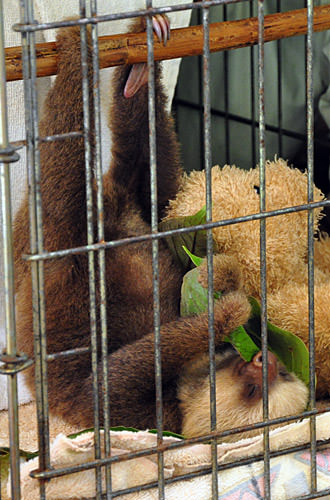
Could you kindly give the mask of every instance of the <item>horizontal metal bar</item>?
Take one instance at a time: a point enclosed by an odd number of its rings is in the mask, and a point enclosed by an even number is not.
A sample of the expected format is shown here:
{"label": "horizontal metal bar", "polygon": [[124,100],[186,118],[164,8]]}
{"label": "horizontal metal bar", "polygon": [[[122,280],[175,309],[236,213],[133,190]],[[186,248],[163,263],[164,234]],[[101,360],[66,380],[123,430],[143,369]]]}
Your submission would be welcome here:
{"label": "horizontal metal bar", "polygon": [[[217,109],[212,107],[211,110],[211,114],[214,116],[224,118],[229,121],[233,121],[239,123],[245,124],[250,126],[259,127],[259,122],[255,120],[241,116],[236,114],[223,111]],[[272,132],[276,133],[280,133],[284,136],[303,141],[306,141],[306,135],[302,133],[291,131],[285,128],[267,124],[265,124],[266,130]],[[203,112],[203,105],[184,99],[175,97],[175,105],[186,107]],[[314,142],[320,146],[327,147],[330,149],[330,140],[322,140],[315,137]]]}
{"label": "horizontal metal bar", "polygon": [[[211,466],[202,466],[196,471],[164,480],[166,485],[173,483],[207,475],[211,473]],[[229,470],[237,467],[251,464],[263,460],[263,454],[224,464],[218,465],[218,471]],[[139,486],[116,491],[112,493],[113,497],[138,491],[154,488],[158,486],[158,482],[154,482]],[[281,450],[270,452],[270,457],[274,458],[286,455],[289,453],[295,453],[306,449],[306,444],[295,446]],[[49,478],[51,472],[56,473],[59,469],[50,471],[47,471],[38,473],[37,471],[32,471],[30,475],[34,478],[41,477]],[[325,441],[317,441],[317,447],[322,447],[325,445],[330,443],[330,439]],[[120,462],[128,460],[128,456],[132,453],[125,455],[120,455]],[[322,494],[329,490],[323,490],[316,493],[320,496],[326,496]],[[311,498],[317,498],[312,496],[308,496],[300,498],[304,499]],[[69,472],[64,471],[68,474],[71,473],[72,466]],[[54,473],[51,477],[55,477]],[[156,453],[154,450],[152,454]],[[115,459],[118,457],[112,457]]]}
{"label": "horizontal metal bar", "polygon": [[0,162],[3,163],[12,163],[16,162],[20,159],[19,155],[14,151],[18,148],[15,148],[11,145],[6,146],[8,147],[2,148],[0,150]]}
{"label": "horizontal metal bar", "polygon": [[[166,480],[164,484],[172,484],[177,482],[199,477],[212,473],[210,466],[202,467],[197,471],[174,477]],[[254,463],[263,460],[263,455],[259,455],[253,457],[234,462],[221,465],[218,468],[219,471],[226,470]],[[113,498],[121,495],[149,489],[156,488],[158,484],[156,481],[142,486],[139,486],[117,491],[112,494]],[[293,447],[287,449],[274,452],[271,452],[271,457],[274,458],[285,455],[288,453],[295,453],[306,449],[306,445],[301,445]],[[329,494],[330,489],[326,489],[313,494],[303,496],[298,498],[296,496],[294,500],[306,500],[316,498],[320,498]],[[328,444],[330,440],[318,442],[319,447],[320,446]]]}
{"label": "horizontal metal bar", "polygon": [[16,351],[16,355],[9,355],[4,351],[0,356],[0,374],[9,375],[13,375],[17,373],[26,369],[33,364],[34,360],[29,358],[25,353],[17,352]]}
{"label": "horizontal metal bar", "polygon": [[312,500],[317,498],[321,498],[329,495],[330,493],[330,488],[317,492],[302,496],[298,497],[294,497],[294,500]]}
{"label": "horizontal metal bar", "polygon": [[62,258],[71,255],[81,254],[86,252],[97,251],[100,249],[105,249],[114,248],[123,245],[164,238],[177,234],[182,234],[205,229],[212,229],[238,223],[248,222],[254,220],[259,220],[275,216],[283,215],[316,208],[330,206],[330,200],[315,202],[292,207],[285,208],[267,212],[253,214],[232,219],[228,219],[220,221],[167,231],[120,239],[119,240],[99,243],[57,251],[40,253],[31,255],[24,255],[23,259],[27,261],[49,260],[55,258]]}
{"label": "horizontal metal bar", "polygon": [[80,355],[88,353],[91,351],[90,347],[82,347],[80,348],[76,348],[49,354],[48,354],[46,358],[48,362],[54,361],[60,358],[62,358]]}
{"label": "horizontal metal bar", "polygon": [[[229,121],[245,124],[251,126],[259,127],[259,122],[233,113],[228,113],[211,107],[211,115],[223,118],[228,118]],[[282,135],[291,138],[303,141],[306,141],[306,135],[302,133],[292,131],[282,127],[282,128],[268,124],[265,125],[267,131],[278,133],[281,131]],[[49,136],[39,137],[39,142],[45,142],[58,141],[73,138],[77,138],[82,137],[82,132],[75,131],[63,134],[56,134]],[[175,98],[176,105],[191,108],[203,112],[203,105],[196,103],[180,98]],[[19,140],[11,142],[11,146],[16,150],[26,146],[26,140]],[[330,148],[330,140],[323,140],[316,137],[313,141],[320,146],[321,146]]]}
{"label": "horizontal metal bar", "polygon": [[63,140],[67,139],[83,137],[83,133],[78,131],[73,131],[71,132],[51,135],[49,136],[39,137],[39,141],[42,142],[49,142]]}
{"label": "horizontal metal bar", "polygon": [[56,29],[61,27],[65,27],[77,25],[82,25],[93,24],[124,19],[128,19],[145,16],[153,16],[157,14],[164,14],[186,10],[200,9],[203,7],[208,7],[226,4],[241,3],[244,1],[248,2],[249,0],[208,0],[204,2],[187,3],[178,5],[161,7],[156,7],[128,12],[124,12],[91,17],[86,17],[81,19],[44,23],[25,23],[27,24],[17,23],[13,25],[13,30],[20,32],[32,32],[50,29]]}
{"label": "horizontal metal bar", "polygon": [[[259,127],[259,122],[233,113],[228,113],[211,107],[211,115],[223,118],[228,118],[229,121],[245,124],[251,126]],[[302,133],[292,131],[282,127],[282,128],[268,124],[265,124],[266,130],[274,133],[278,133],[281,131],[282,135],[291,138],[303,141],[306,141],[306,135]],[[49,136],[39,137],[39,142],[49,142],[82,137],[82,132],[76,131],[63,134],[57,134]],[[175,101],[176,105],[191,108],[203,112],[203,105],[184,99],[175,97]],[[26,140],[19,140],[11,142],[11,146],[16,150],[26,146]],[[321,146],[330,148],[330,140],[323,140],[316,137],[313,141],[320,146]]]}
{"label": "horizontal metal bar", "polygon": [[[73,132],[64,133],[51,135],[49,136],[42,136],[38,138],[39,142],[48,142],[59,141],[69,139],[73,139],[83,137],[83,136],[82,132],[77,131],[73,131]],[[19,149],[23,147],[26,147],[27,143],[25,139],[21,139],[23,140],[14,141],[10,144],[15,148],[13,149]]]}
{"label": "horizontal metal bar", "polygon": [[[210,466],[202,466],[197,471],[174,477],[165,480],[165,484],[168,485],[187,480],[211,474],[212,471]],[[220,465],[218,467],[218,472],[235,468],[241,466],[246,466],[264,460],[264,455],[259,455],[250,458],[244,459],[231,463]],[[149,483],[145,485],[119,490],[113,493],[113,498],[127,494],[151,489],[157,487],[157,482]],[[271,452],[271,458],[279,457],[287,454],[288,452],[295,453],[305,450],[307,446],[303,445],[290,448],[291,449],[282,450],[275,452]],[[293,500],[304,500],[318,498],[328,495],[330,488],[316,493],[297,498],[295,496]],[[327,444],[327,440],[326,442],[319,442],[319,447],[323,444]]]}
{"label": "horizontal metal bar", "polygon": [[[228,430],[220,433],[215,431],[209,434],[172,443],[163,442],[161,447],[156,446],[134,452],[130,452],[124,455],[115,456],[92,461],[66,468],[59,468],[55,470],[37,471],[31,471],[31,477],[49,479],[62,476],[69,474],[91,469],[97,467],[119,462],[126,461],[130,459],[148,456],[156,453],[160,450],[164,452],[170,450],[186,447],[193,444],[201,444],[209,441],[215,438],[219,439],[251,430],[259,429],[298,420],[315,415],[322,414],[330,411],[330,407],[320,410],[314,410],[303,412],[293,416],[283,417],[253,424]],[[306,444],[303,444],[302,449],[306,448]],[[292,450],[289,447],[284,451]]]}

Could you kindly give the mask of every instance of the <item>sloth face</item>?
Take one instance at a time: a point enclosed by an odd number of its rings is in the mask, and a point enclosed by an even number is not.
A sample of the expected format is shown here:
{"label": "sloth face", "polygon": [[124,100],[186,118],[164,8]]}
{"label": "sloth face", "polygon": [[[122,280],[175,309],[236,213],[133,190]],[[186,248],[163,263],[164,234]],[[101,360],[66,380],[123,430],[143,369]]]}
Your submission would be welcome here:
{"label": "sloth face", "polygon": [[[234,350],[229,350],[216,356],[216,390],[217,430],[221,432],[233,428],[254,424],[263,420],[262,382],[262,357],[261,352],[255,355],[252,361],[247,364]],[[209,367],[208,355],[195,360],[186,367],[178,386],[178,395],[183,419],[182,434],[187,437],[210,433],[210,395],[208,371]],[[268,352],[268,367],[269,415],[270,419],[301,413],[306,407],[308,399],[308,390],[304,383],[283,367],[272,353]],[[259,434],[263,430],[257,429],[227,436],[220,441],[234,441]]]}

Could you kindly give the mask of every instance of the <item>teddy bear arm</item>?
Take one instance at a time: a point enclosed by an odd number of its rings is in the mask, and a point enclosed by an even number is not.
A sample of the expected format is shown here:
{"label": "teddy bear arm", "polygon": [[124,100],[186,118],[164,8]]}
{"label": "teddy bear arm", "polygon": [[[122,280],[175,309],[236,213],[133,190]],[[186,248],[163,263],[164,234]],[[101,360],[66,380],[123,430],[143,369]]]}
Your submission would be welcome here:
{"label": "teddy bear arm", "polygon": [[[242,282],[241,281],[241,273],[238,261],[235,257],[223,254],[215,254],[213,258],[213,285],[215,291],[226,293],[241,289]],[[207,261],[205,260],[200,267],[199,281],[204,288],[208,288]]]}
{"label": "teddy bear arm", "polygon": [[326,274],[330,278],[330,237],[327,235],[321,235],[319,240],[315,241],[314,246],[314,260],[315,266]]}

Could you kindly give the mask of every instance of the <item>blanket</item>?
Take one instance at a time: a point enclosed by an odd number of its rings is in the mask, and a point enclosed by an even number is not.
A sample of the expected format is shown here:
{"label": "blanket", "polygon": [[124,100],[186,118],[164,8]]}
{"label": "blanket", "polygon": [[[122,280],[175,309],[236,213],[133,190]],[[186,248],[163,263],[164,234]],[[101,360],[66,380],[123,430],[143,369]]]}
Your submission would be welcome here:
{"label": "blanket", "polygon": [[[271,459],[270,471],[272,498],[279,500],[287,500],[309,493],[311,456],[308,443],[303,451],[285,454]],[[264,495],[263,460],[218,472],[219,488],[219,499],[224,500],[242,499],[246,500],[261,499]],[[65,436],[76,430],[57,420],[52,422],[51,436],[61,429],[51,443],[51,463],[54,468],[60,468],[92,461],[94,457],[94,432],[81,433],[73,439]],[[198,444],[165,451],[164,456],[164,479],[176,478],[187,473],[210,467],[211,461],[211,444]],[[114,491],[137,486],[157,481],[158,474],[157,455],[151,455],[112,464],[112,486]],[[52,500],[82,498],[93,498],[95,494],[95,470],[92,469],[56,478],[47,483],[46,489],[47,499]],[[186,499],[207,500],[212,498],[211,473],[165,485],[166,500],[182,500]],[[110,431],[111,455],[115,456],[156,446],[157,436],[148,432]],[[309,419],[297,423],[293,423],[270,432],[270,450],[275,451],[310,442],[310,434]],[[237,460],[263,454],[263,434],[253,438],[242,440],[235,443],[223,443],[218,445],[218,464],[223,465]],[[38,457],[21,464],[22,499],[31,500],[39,498],[38,481],[30,477],[30,472],[38,467]],[[317,483],[319,491],[330,488],[330,446],[325,445],[317,453]],[[330,412],[316,416],[317,440],[323,441],[330,438]],[[157,487],[121,496],[124,500],[155,500],[159,497]],[[164,437],[164,443],[181,441],[173,437]],[[3,498],[10,498],[9,480],[8,489],[3,492]],[[105,483],[103,467],[102,472],[103,488]],[[30,447],[36,444],[30,441]]]}

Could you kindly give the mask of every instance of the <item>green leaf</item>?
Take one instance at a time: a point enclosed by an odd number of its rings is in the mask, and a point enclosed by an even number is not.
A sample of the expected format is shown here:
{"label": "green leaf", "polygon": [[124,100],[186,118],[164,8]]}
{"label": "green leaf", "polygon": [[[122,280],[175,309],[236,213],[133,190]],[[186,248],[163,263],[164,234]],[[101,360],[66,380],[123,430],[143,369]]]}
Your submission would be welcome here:
{"label": "green leaf", "polygon": [[[268,341],[268,347],[277,357],[282,364],[286,367],[289,372],[292,372],[307,385],[309,384],[309,355],[308,350],[302,340],[292,333],[277,327],[268,321],[267,323]],[[250,296],[251,310],[251,315],[248,321],[244,326],[240,326],[224,340],[230,342],[245,361],[251,361],[253,357],[261,348],[261,309],[259,304],[256,299]],[[180,312],[181,316],[189,316],[199,314],[207,310],[208,300],[208,290],[201,285],[198,280],[200,268],[196,267],[184,275],[181,291],[181,297]],[[214,296],[216,300],[221,296],[221,292],[215,292]]]}
{"label": "green leaf", "polygon": [[[180,439],[185,439],[184,436],[173,432],[167,431],[163,431],[162,434],[163,436],[168,437],[174,437]],[[152,429],[148,430],[148,432],[153,434],[157,434],[157,429]]]}
{"label": "green leaf", "polygon": [[[192,268],[190,258],[182,247],[185,247],[196,256],[201,257],[205,257],[206,253],[206,230],[199,230],[186,233],[174,234],[171,236],[164,238],[171,251],[175,259],[182,267],[185,272],[189,271]],[[159,225],[159,230],[163,232],[207,223],[206,222],[206,208],[205,206],[195,214],[191,216],[184,216],[162,221]],[[215,252],[217,248],[215,241],[213,242]]]}
{"label": "green leaf", "polygon": [[[198,280],[200,270],[197,266],[184,275],[181,290],[180,316],[190,316],[199,314],[207,310],[208,306],[208,289],[203,287]],[[222,296],[220,291],[214,291],[214,300],[218,299]]]}
{"label": "green leaf", "polygon": [[10,458],[9,449],[1,448],[0,449],[0,484],[6,484],[8,478],[10,466]]}
{"label": "green leaf", "polygon": [[[72,434],[65,436],[70,439],[75,439],[77,437],[90,432],[94,432],[94,428],[87,428]],[[103,428],[99,428],[102,429],[103,431]]]}
{"label": "green leaf", "polygon": [[239,326],[223,340],[232,344],[234,348],[238,351],[240,355],[245,361],[250,362],[256,354],[260,351],[260,347],[256,345],[248,334],[243,326]]}
{"label": "green leaf", "polygon": [[[299,378],[307,385],[309,384],[309,355],[308,350],[302,340],[292,333],[280,328],[267,321],[268,343],[268,348],[274,353],[289,372],[293,372]],[[252,297],[249,298],[252,308],[250,319],[244,327],[257,345],[261,347],[261,309],[257,300]]]}
{"label": "green leaf", "polygon": [[196,267],[184,275],[181,291],[180,314],[182,316],[187,316],[196,315],[207,310],[208,302],[208,293],[207,289],[200,284],[198,280],[199,272],[199,268]]}
{"label": "green leaf", "polygon": [[194,265],[197,267],[203,262],[204,258],[200,257],[197,256],[191,253],[186,246],[183,246],[183,249],[187,254],[190,258]]}
{"label": "green leaf", "polygon": [[[127,431],[135,433],[140,432],[140,430],[132,427],[119,426],[115,426],[110,428],[111,431],[121,432],[123,431]],[[94,428],[88,428],[73,434],[71,434],[67,437],[71,439],[73,439],[79,436],[89,432],[94,432]],[[162,435],[168,437],[176,437],[182,439],[184,437],[180,435],[169,431],[164,431],[163,430]],[[148,432],[154,434],[158,432],[157,429],[149,429]],[[105,430],[102,427],[101,430]]]}
{"label": "green leaf", "polygon": [[[0,484],[6,484],[8,477],[10,469],[10,449],[7,447],[0,447]],[[20,462],[25,462],[38,456],[38,452],[27,452],[19,449]],[[1,498],[1,491],[0,496]]]}
{"label": "green leaf", "polygon": [[[94,432],[94,428],[86,428],[88,429],[84,429],[76,433],[71,434],[67,436],[70,439],[75,439],[75,438],[87,433],[92,432]],[[139,432],[139,430],[135,428],[131,427],[117,426],[115,427],[111,427],[110,430],[113,431],[120,431]],[[104,430],[105,429],[101,427],[100,430]]]}

